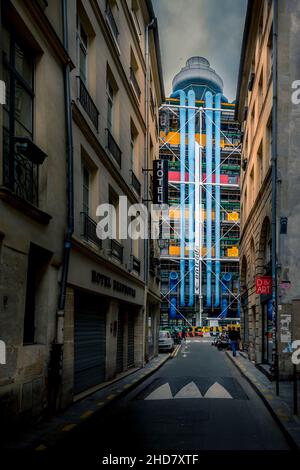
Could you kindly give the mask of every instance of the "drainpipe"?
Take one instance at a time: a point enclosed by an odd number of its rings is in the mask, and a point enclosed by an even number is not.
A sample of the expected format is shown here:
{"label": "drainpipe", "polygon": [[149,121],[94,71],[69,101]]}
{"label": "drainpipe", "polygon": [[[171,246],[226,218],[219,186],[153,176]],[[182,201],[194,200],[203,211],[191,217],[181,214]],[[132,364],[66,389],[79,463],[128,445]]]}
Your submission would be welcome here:
{"label": "drainpipe", "polygon": [[[74,229],[74,196],[73,173],[73,145],[72,122],[71,100],[70,79],[70,64],[69,62],[65,65],[64,72],[64,88],[65,110],[66,136],[66,150],[67,172],[67,229],[64,244],[64,248],[62,272],[57,315],[56,344],[63,345],[64,339],[64,314],[67,284],[72,236]],[[62,0],[63,35],[63,44],[66,51],[68,51],[68,7],[67,0]]]}
{"label": "drainpipe", "polygon": [[212,92],[208,91],[205,96],[205,105],[208,109],[206,112],[206,120],[205,118],[206,125],[206,183],[207,187],[206,196],[206,243],[207,249],[206,258],[207,256],[206,273],[207,278],[206,285],[207,283],[206,290],[207,300],[206,304],[209,309],[211,306],[211,282],[212,260],[211,262],[212,254],[212,183],[212,130],[213,114],[212,110],[213,104],[213,97]]}
{"label": "drainpipe", "polygon": [[272,130],[273,134],[272,143],[272,290],[273,312],[273,326],[274,332],[273,336],[274,340],[274,363],[276,386],[276,395],[279,395],[279,369],[278,346],[278,319],[277,315],[278,309],[277,284],[277,97],[278,79],[277,75],[278,47],[278,0],[274,0],[273,5],[273,85],[273,96],[272,119]]}
{"label": "drainpipe", "polygon": [[[185,176],[186,172],[185,163],[186,146],[185,142],[186,130],[186,109],[181,107],[180,110],[180,182],[181,180],[180,189],[180,306],[185,306],[185,239]],[[179,96],[180,98],[180,106],[186,106],[186,93],[182,90],[180,90],[171,95],[175,98]]]}
{"label": "drainpipe", "polygon": [[[145,49],[146,74],[145,81],[145,120],[146,132],[145,141],[144,164],[144,203],[147,209],[148,214],[149,202],[149,191],[148,193],[149,183],[148,173],[149,165],[149,145],[150,141],[149,128],[149,116],[150,94],[150,53],[149,38],[150,30],[156,28],[156,22],[154,17],[151,22],[146,26]],[[146,286],[148,285],[149,271],[149,240],[146,238],[144,241],[144,277]]]}
{"label": "drainpipe", "polygon": [[[190,307],[194,305],[194,273],[195,263],[193,258],[194,256],[194,247],[195,225],[195,198],[194,200],[195,188],[194,184],[195,182],[195,110],[188,108],[188,150],[189,172],[189,184],[188,188],[189,198],[189,269],[189,301],[188,306]],[[189,90],[188,95],[188,107],[195,107],[195,94],[194,90]]]}
{"label": "drainpipe", "polygon": [[215,302],[214,307],[218,308],[220,304],[220,273],[221,269],[220,254],[220,191],[220,163],[221,159],[220,154],[220,135],[221,117],[221,113],[222,112],[218,111],[221,107],[221,94],[217,93],[215,99],[215,108],[218,110],[215,113],[215,172],[216,176],[215,197],[215,242],[216,256],[215,269],[216,273],[215,282]]}
{"label": "drainpipe", "polygon": [[[150,51],[149,40],[150,30],[156,29],[156,20],[153,18],[146,27],[145,42],[145,62],[146,66],[145,87],[145,124],[146,128],[144,156],[144,194],[143,203],[145,204],[147,211],[147,215],[149,212],[149,179],[148,175],[149,165],[149,148],[150,144],[149,123],[150,88]],[[144,240],[144,270],[145,292],[143,319],[144,323],[143,328],[143,343],[144,351],[142,359],[142,366],[145,366],[146,354],[146,327],[147,305],[147,289],[149,278],[149,263],[150,253],[148,236]]]}

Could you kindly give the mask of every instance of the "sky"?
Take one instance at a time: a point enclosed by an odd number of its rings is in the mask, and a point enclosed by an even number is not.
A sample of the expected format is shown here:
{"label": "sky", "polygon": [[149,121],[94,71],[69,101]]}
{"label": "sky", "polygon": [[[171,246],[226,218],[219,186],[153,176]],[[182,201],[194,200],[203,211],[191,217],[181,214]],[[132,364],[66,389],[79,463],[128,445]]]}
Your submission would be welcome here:
{"label": "sky", "polygon": [[158,19],[163,71],[164,76],[166,97],[172,92],[172,80],[174,76],[185,64],[188,58],[195,55],[203,56],[208,59],[212,68],[220,75],[224,82],[224,94],[231,102],[235,99],[242,39],[247,4],[247,0],[152,0],[154,9]]}

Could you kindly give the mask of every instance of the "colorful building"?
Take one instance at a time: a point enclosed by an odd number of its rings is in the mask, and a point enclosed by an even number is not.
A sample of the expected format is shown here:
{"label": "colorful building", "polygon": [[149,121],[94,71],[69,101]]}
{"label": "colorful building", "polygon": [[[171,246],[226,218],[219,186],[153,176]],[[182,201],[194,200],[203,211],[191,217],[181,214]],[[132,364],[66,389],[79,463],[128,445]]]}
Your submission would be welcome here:
{"label": "colorful building", "polygon": [[[235,103],[229,103],[223,93],[223,82],[204,57],[191,57],[173,80],[173,92],[160,111],[160,159],[168,159],[168,193],[170,237],[166,237],[162,233],[161,248],[161,285],[162,291],[161,322],[162,326],[173,325],[213,325],[239,321],[239,231],[240,209],[239,177],[240,173],[240,137],[239,128],[235,120]],[[195,240],[190,236],[195,233]]]}

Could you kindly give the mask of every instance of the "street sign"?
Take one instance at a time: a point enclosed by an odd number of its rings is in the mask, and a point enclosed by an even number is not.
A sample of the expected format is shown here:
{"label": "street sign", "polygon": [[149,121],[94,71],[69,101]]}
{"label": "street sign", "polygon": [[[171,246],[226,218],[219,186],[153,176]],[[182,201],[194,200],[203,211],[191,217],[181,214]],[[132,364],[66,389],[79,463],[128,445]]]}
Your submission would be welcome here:
{"label": "street sign", "polygon": [[257,276],[256,279],[256,294],[262,295],[260,294],[271,295],[272,293],[272,277],[270,276]]}
{"label": "street sign", "polygon": [[154,160],[153,163],[153,204],[168,204],[168,160]]}

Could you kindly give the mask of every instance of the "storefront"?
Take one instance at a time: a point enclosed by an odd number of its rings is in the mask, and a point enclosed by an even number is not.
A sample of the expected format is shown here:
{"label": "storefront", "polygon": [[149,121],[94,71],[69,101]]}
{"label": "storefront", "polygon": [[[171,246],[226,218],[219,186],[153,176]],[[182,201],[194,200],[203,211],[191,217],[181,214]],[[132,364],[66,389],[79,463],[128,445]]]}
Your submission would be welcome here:
{"label": "storefront", "polygon": [[140,367],[144,362],[144,350],[146,313],[144,307],[144,285],[142,281],[125,272],[122,268],[104,260],[103,264],[87,258],[79,251],[72,253],[66,303],[64,349],[64,386],[68,396],[63,400],[68,403],[71,399],[80,397],[133,367]]}

